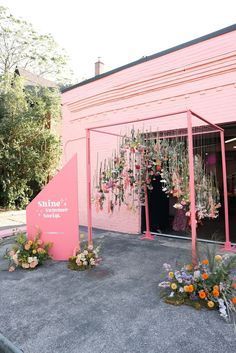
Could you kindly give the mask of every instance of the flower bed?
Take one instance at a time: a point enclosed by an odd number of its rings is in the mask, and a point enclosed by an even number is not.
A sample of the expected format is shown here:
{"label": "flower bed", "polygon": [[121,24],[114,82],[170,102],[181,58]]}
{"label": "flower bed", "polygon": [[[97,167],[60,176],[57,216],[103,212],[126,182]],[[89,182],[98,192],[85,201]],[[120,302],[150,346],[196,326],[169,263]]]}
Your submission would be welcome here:
{"label": "flower bed", "polygon": [[178,270],[172,269],[171,265],[167,264],[163,264],[164,268],[167,273],[166,280],[158,284],[162,289],[162,295],[166,303],[176,305],[187,304],[199,309],[203,307],[210,309],[217,309],[222,317],[227,320],[231,320],[236,312],[236,278],[233,277],[232,269],[235,269],[236,265],[236,256],[222,255],[215,255],[200,261],[196,267],[190,264],[185,265]]}
{"label": "flower bed", "polygon": [[37,234],[34,239],[28,240],[24,233],[19,233],[16,239],[16,243],[11,250],[7,250],[4,257],[9,260],[9,271],[12,272],[18,267],[25,269],[33,269],[39,265],[42,265],[46,260],[50,258],[49,250],[52,246],[52,243],[43,243],[40,238],[40,234]]}

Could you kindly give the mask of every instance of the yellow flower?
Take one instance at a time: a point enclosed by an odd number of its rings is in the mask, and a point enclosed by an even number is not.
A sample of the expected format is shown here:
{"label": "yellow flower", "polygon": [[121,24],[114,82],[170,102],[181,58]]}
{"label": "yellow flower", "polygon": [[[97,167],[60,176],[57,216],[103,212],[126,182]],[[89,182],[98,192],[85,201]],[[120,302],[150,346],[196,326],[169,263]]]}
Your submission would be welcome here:
{"label": "yellow flower", "polygon": [[28,243],[30,246],[33,244],[32,240],[29,240]]}
{"label": "yellow flower", "polygon": [[209,308],[213,308],[215,304],[214,303],[213,301],[208,301],[207,304]]}
{"label": "yellow flower", "polygon": [[170,278],[174,278],[174,273],[173,272],[169,272],[169,274],[168,274]]}
{"label": "yellow flower", "polygon": [[189,292],[189,286],[187,285],[184,286],[184,291],[187,292]]}
{"label": "yellow flower", "polygon": [[202,264],[204,265],[208,265],[209,263],[208,259],[204,259],[203,261],[202,259]]}
{"label": "yellow flower", "polygon": [[171,286],[172,289],[175,290],[177,289],[177,287],[176,283],[172,283]]}
{"label": "yellow flower", "polygon": [[80,233],[80,239],[84,239],[85,237],[83,233]]}
{"label": "yellow flower", "polygon": [[34,255],[35,253],[36,255],[37,251],[35,249],[32,251]]}
{"label": "yellow flower", "polygon": [[216,254],[215,259],[217,262],[221,262],[222,260],[222,256],[221,255],[217,255]]}

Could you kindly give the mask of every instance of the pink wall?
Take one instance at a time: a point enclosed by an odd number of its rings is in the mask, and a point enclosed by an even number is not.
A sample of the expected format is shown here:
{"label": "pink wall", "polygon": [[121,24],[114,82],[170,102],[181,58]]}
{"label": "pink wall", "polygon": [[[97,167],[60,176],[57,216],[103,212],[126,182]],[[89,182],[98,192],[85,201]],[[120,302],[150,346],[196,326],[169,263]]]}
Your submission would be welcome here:
{"label": "pink wall", "polygon": [[[63,105],[63,131],[64,163],[77,151],[78,152],[79,162],[79,210],[81,224],[86,224],[86,176],[85,153],[85,128],[115,122],[128,121],[129,119],[149,117],[189,108],[215,123],[236,121],[236,30],[171,53],[161,57],[136,65],[95,81],[63,93],[62,97]],[[100,228],[136,233],[140,231],[140,219],[139,214],[127,216],[127,210],[123,208],[112,216],[108,216],[105,212],[97,214],[93,210],[93,225]],[[101,159],[106,155],[111,153],[112,148],[116,146],[116,138],[112,138],[103,135],[92,133],[92,150],[94,151],[92,159],[92,169],[96,166],[97,150]]]}

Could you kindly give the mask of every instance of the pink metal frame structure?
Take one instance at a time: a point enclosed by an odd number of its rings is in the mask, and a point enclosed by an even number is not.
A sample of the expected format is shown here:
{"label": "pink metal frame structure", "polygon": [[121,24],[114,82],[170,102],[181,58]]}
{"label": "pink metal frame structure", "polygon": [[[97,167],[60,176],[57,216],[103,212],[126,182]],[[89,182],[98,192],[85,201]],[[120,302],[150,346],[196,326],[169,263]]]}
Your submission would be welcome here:
{"label": "pink metal frame structure", "polygon": [[[171,112],[171,113],[148,118],[128,120],[128,121],[98,126],[86,129],[86,160],[87,182],[87,212],[88,234],[88,243],[92,245],[92,219],[91,186],[91,131],[101,133],[117,136],[121,136],[117,134],[105,131],[101,131],[101,129],[143,121],[148,121],[161,118],[173,116],[175,115],[186,114],[187,124],[187,132],[185,135],[188,139],[189,176],[190,203],[191,223],[192,256],[193,262],[196,262],[197,257],[196,252],[197,234],[195,214],[196,214],[195,205],[195,193],[194,170],[193,136],[201,133],[193,133],[193,127],[192,120],[193,116],[199,119],[208,125],[212,126],[215,130],[214,132],[219,132],[220,136],[223,180],[225,225],[225,240],[224,249],[231,252],[233,249],[230,241],[229,232],[228,202],[227,187],[226,163],[225,152],[224,130],[220,127],[210,122],[204,118],[190,110],[184,110],[186,111]],[[146,229],[145,235],[141,239],[153,240],[153,236],[150,231],[149,216],[148,201],[147,188],[145,191],[145,207]],[[172,136],[168,136],[169,139]]]}

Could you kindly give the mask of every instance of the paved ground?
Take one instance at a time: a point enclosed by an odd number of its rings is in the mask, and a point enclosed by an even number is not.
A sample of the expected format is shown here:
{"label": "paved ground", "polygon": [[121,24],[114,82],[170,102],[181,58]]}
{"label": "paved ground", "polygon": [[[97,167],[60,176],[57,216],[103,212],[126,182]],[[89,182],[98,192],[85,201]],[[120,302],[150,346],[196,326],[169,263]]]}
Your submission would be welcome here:
{"label": "paved ground", "polygon": [[26,224],[26,212],[25,210],[9,211],[1,211],[0,209],[0,229],[8,228],[12,227],[21,226]]}
{"label": "paved ground", "polygon": [[[102,241],[102,250],[103,262],[96,270],[84,272],[76,272],[68,270],[65,262],[51,263],[34,271],[29,272],[21,270],[11,273],[7,272],[5,262],[0,261],[0,331],[26,353],[155,353],[206,353],[232,353],[236,351],[236,336],[231,325],[224,322],[215,311],[197,311],[189,307],[176,307],[164,304],[159,298],[158,287],[158,282],[161,278],[163,262],[187,261],[188,257],[187,241],[177,241],[160,238],[152,242],[142,241],[136,236],[106,233],[100,233],[97,238],[97,242]],[[6,246],[7,239],[0,248],[2,254]]]}

